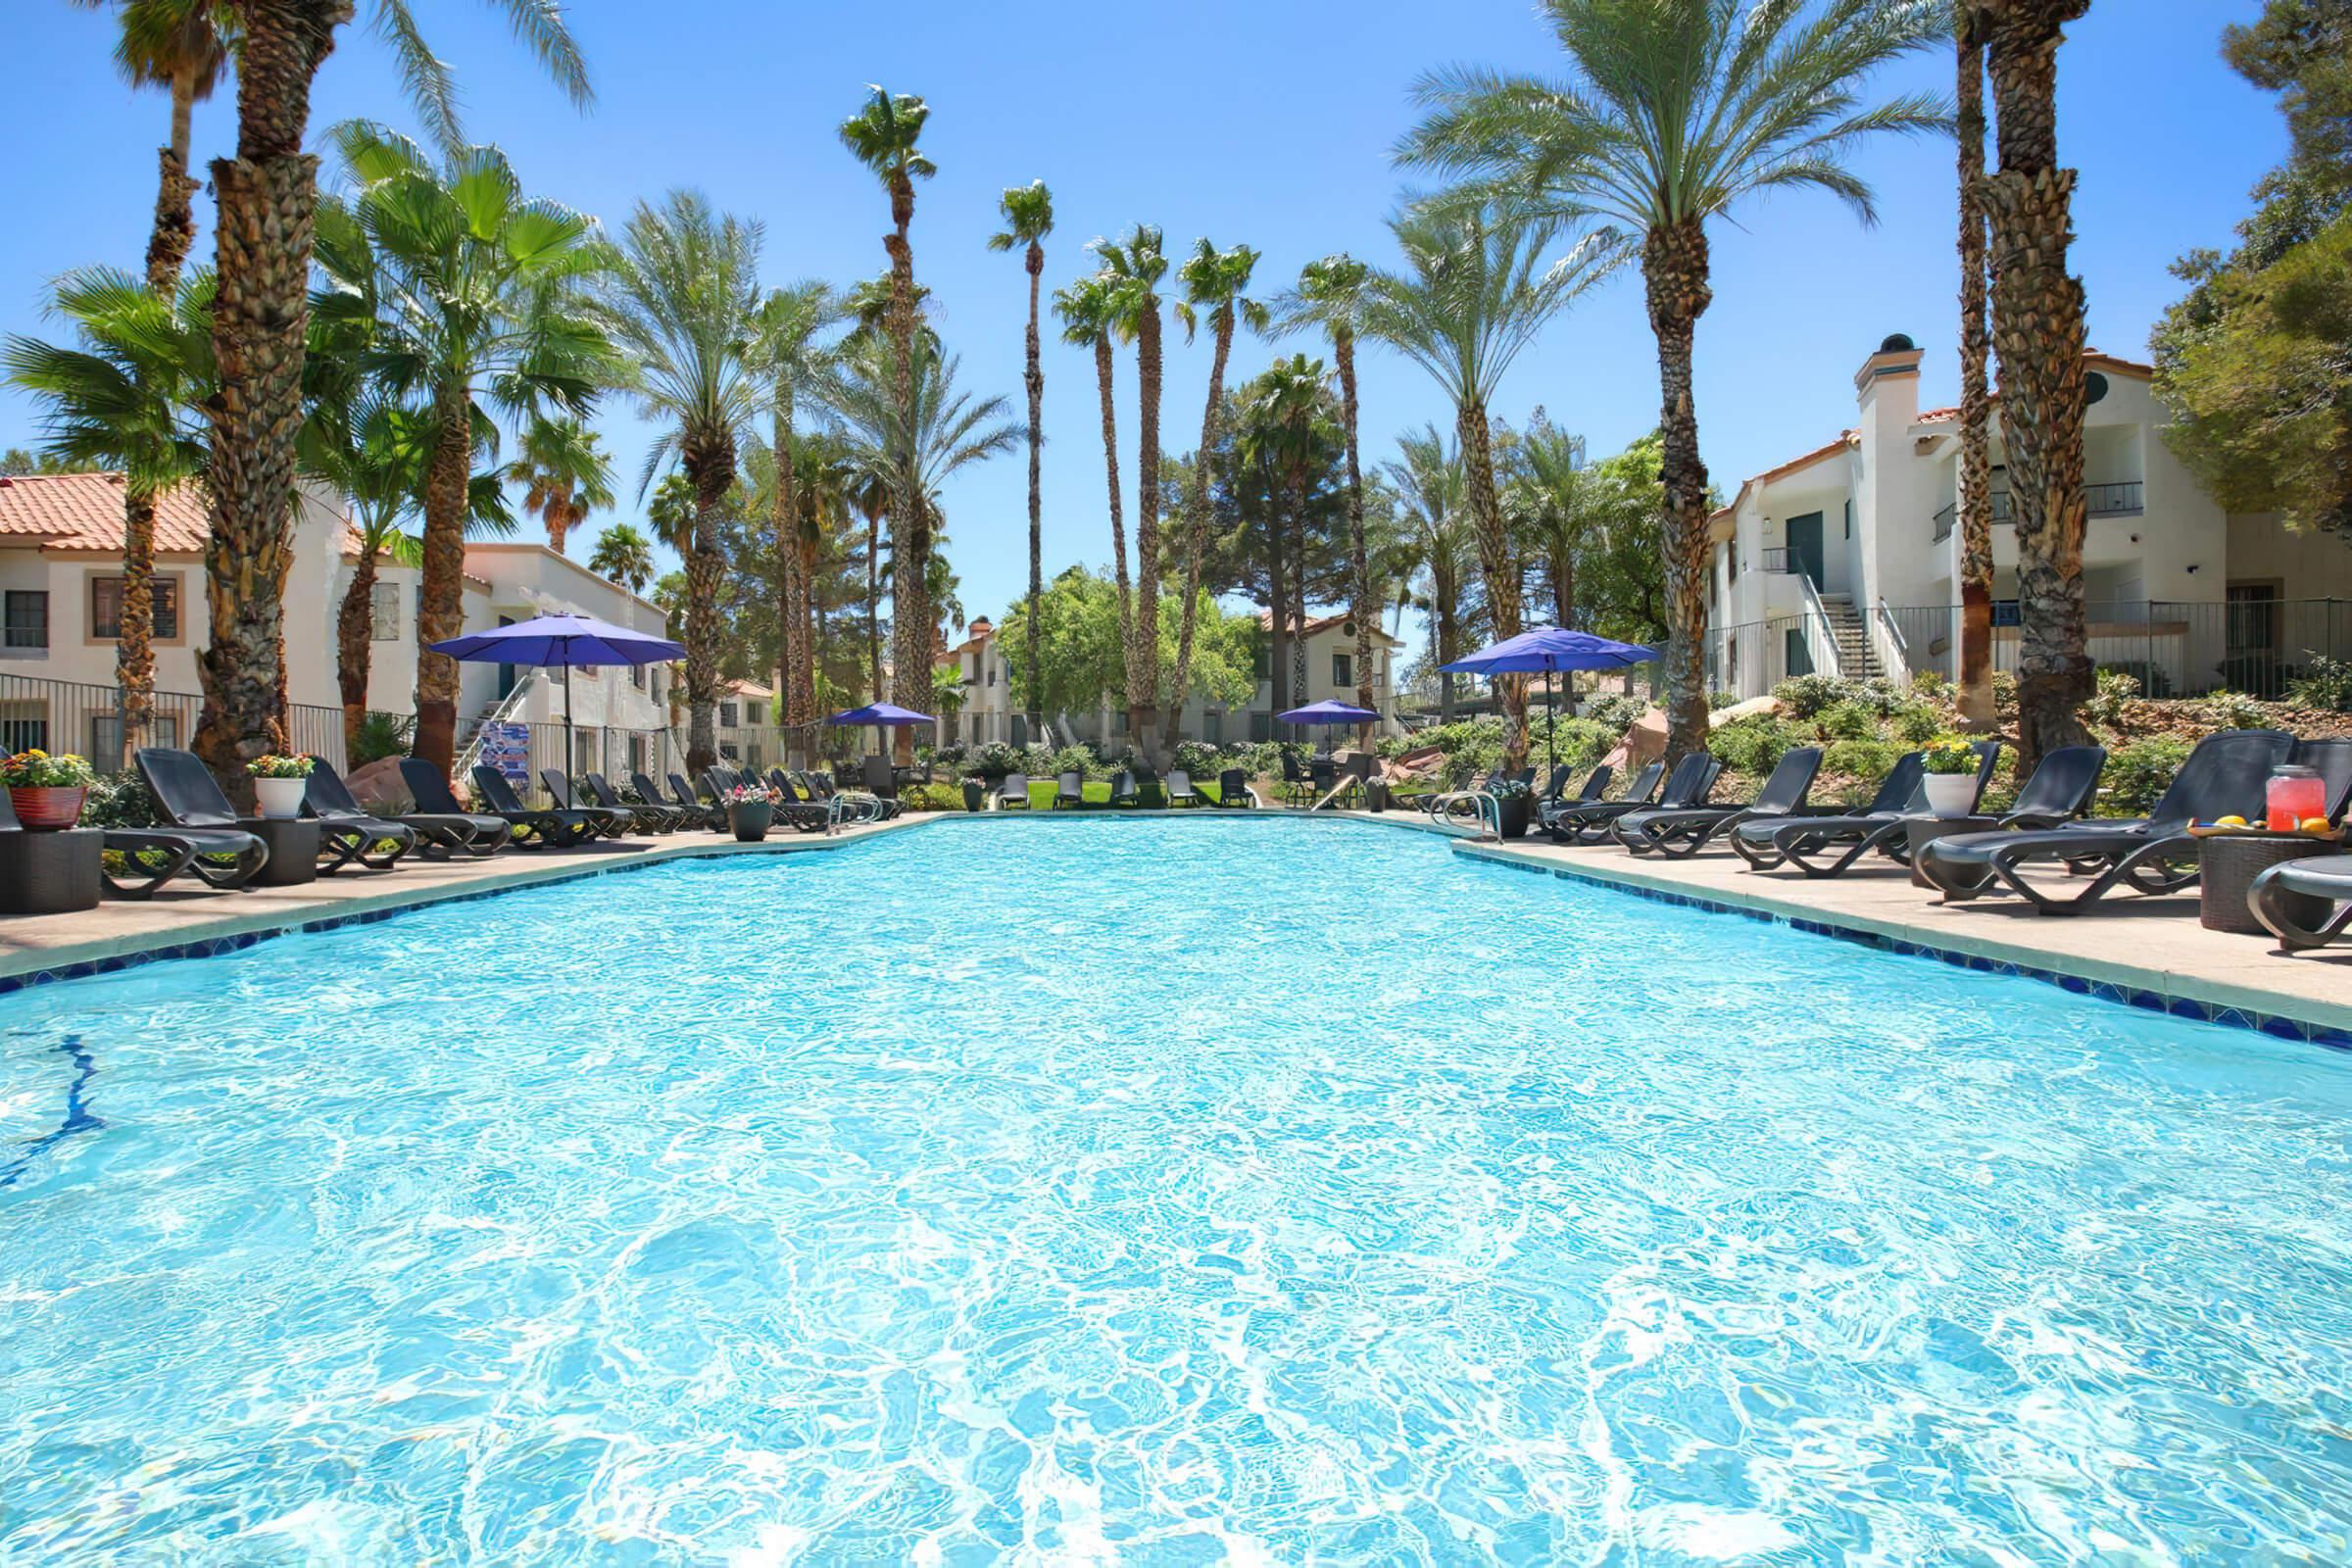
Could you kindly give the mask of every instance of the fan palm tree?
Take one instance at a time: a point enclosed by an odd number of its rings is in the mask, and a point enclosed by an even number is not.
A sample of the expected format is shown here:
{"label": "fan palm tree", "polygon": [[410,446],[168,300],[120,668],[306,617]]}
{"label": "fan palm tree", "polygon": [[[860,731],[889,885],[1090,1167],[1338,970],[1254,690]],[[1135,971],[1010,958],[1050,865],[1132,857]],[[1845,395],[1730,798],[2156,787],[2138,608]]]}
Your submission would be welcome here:
{"label": "fan palm tree", "polygon": [[[1503,374],[1544,326],[1615,264],[1623,249],[1604,240],[1581,242],[1548,267],[1544,258],[1561,232],[1556,222],[1499,203],[1452,201],[1414,208],[1390,223],[1404,262],[1399,270],[1376,272],[1367,282],[1360,325],[1365,335],[1401,353],[1440,384],[1452,402],[1490,613],[1498,640],[1521,631],[1520,577],[1501,513],[1490,431],[1489,405]],[[1527,744],[1524,679],[1505,675],[1495,682],[1502,715],[1506,766],[1524,765]]]}
{"label": "fan palm tree", "polygon": [[[1306,523],[1311,466],[1316,448],[1330,434],[1324,416],[1327,379],[1324,364],[1300,354],[1279,360],[1242,388],[1237,423],[1236,460],[1277,478],[1288,498],[1289,526],[1302,539]],[[1304,699],[1306,683],[1304,644],[1304,568],[1286,573],[1286,554],[1279,534],[1270,553],[1273,630],[1270,670],[1281,671],[1272,681],[1276,711]],[[1278,502],[1271,510],[1280,518],[1287,510]]]}
{"label": "fan palm tree", "polygon": [[1245,244],[1220,252],[1204,236],[1178,271],[1185,295],[1175,308],[1191,339],[1200,312],[1209,317],[1213,347],[1200,442],[1193,468],[1194,492],[1185,530],[1185,557],[1177,662],[1161,737],[1162,749],[1172,752],[1176,744],[1191,676],[1202,556],[1209,522],[1219,416],[1224,405],[1224,380],[1236,326],[1246,323],[1254,331],[1264,331],[1270,318],[1266,306],[1245,296],[1260,254]]}
{"label": "fan palm tree", "polygon": [[119,25],[115,54],[118,71],[133,87],[160,86],[171,95],[170,136],[159,152],[159,185],[145,264],[148,285],[162,295],[173,291],[194,238],[193,198],[200,184],[188,172],[194,105],[213,96],[229,66],[237,22],[233,7],[222,0],[75,0],[87,9],[116,4]]}
{"label": "fan palm tree", "polygon": [[[842,145],[882,181],[889,197],[893,229],[884,239],[892,285],[886,329],[893,356],[891,381],[900,412],[898,426],[902,434],[909,434],[917,423],[916,291],[909,232],[915,202],[914,179],[934,176],[937,168],[918,146],[930,111],[921,97],[891,94],[876,84],[867,103],[838,128]],[[932,538],[925,508],[915,507],[906,515],[892,512],[891,543],[897,587],[894,597],[894,700],[910,709],[927,699],[931,650],[926,645],[931,618],[923,599]],[[893,463],[902,473],[914,467],[910,454],[898,454]],[[901,732],[902,749],[911,742]]]}
{"label": "fan palm tree", "polygon": [[614,505],[610,460],[597,433],[578,418],[533,418],[522,431],[518,458],[510,470],[512,477],[525,487],[523,511],[542,519],[551,549],[562,554],[570,531],[584,522],[595,511]]}
{"label": "fan palm tree", "polygon": [[1465,584],[1477,565],[1475,541],[1466,504],[1467,480],[1458,448],[1450,448],[1434,424],[1398,438],[1399,456],[1385,466],[1401,507],[1403,574],[1427,585],[1421,598],[1430,614],[1435,650],[1440,668],[1441,719],[1450,722],[1453,709],[1454,674],[1441,667],[1459,657],[1462,600]]}
{"label": "fan palm tree", "polygon": [[650,542],[645,535],[629,522],[615,522],[601,530],[588,563],[589,569],[609,579],[621,583],[635,593],[642,594],[655,578],[655,564]]}
{"label": "fan palm tree", "polygon": [[117,672],[122,756],[101,762],[120,768],[149,738],[154,705],[154,523],[159,497],[206,472],[203,405],[217,390],[212,334],[215,288],[211,272],[201,270],[164,298],[127,271],[95,268],[68,274],[57,285],[53,313],[74,329],[72,347],[12,336],[0,350],[0,365],[11,383],[31,393],[43,408],[43,453],[78,467],[118,468],[123,474],[124,571],[119,613]]}
{"label": "fan palm tree", "polygon": [[1358,706],[1370,710],[1374,705],[1371,637],[1375,616],[1365,531],[1358,425],[1358,390],[1354,347],[1361,331],[1371,274],[1369,266],[1340,252],[1305,265],[1297,287],[1284,293],[1278,304],[1283,331],[1319,328],[1332,343],[1340,387],[1347,463],[1352,577],[1351,612],[1358,630],[1354,655]]}
{"label": "fan palm tree", "polygon": [[1997,131],[1998,171],[1971,182],[1989,226],[1991,255],[2001,259],[1991,277],[1992,342],[2002,372],[2001,419],[2018,560],[2021,617],[2018,686],[2020,763],[2029,767],[2049,750],[2088,739],[2076,708],[2094,688],[2081,565],[2086,516],[2083,483],[2085,299],[2082,281],[2067,272],[2075,172],[2058,165],[2055,102],[2056,56],[2065,24],[2084,15],[2089,0],[1960,0],[1960,17],[1985,46]]}
{"label": "fan palm tree", "polygon": [[857,472],[843,443],[836,436],[820,435],[798,442],[795,449],[795,539],[799,577],[807,599],[803,631],[809,654],[810,688],[805,695],[805,724],[815,725],[822,710],[817,705],[822,629],[818,569],[829,541],[847,532]]}
{"label": "fan palm tree", "polygon": [[814,721],[814,651],[807,609],[811,580],[805,567],[798,487],[801,468],[797,456],[797,408],[802,390],[821,383],[829,370],[831,348],[819,338],[844,318],[845,307],[830,286],[820,280],[806,280],[769,292],[759,308],[751,358],[766,390],[771,417],[771,448],[776,461],[772,518],[780,597],[779,612],[785,724],[794,732],[790,744],[797,761],[802,754],[801,734]]}
{"label": "fan palm tree", "polygon": [[[589,219],[554,202],[526,197],[506,157],[494,147],[465,148],[438,168],[420,146],[384,128],[354,122],[331,133],[355,190],[350,198],[321,201],[317,223],[318,264],[343,300],[374,298],[377,320],[370,364],[394,395],[417,397],[433,427],[431,461],[424,486],[415,754],[445,768],[454,764],[459,672],[457,662],[423,647],[463,631],[464,544],[477,451],[496,457],[495,423],[485,402],[517,421],[551,409],[576,416],[589,412],[611,370],[611,345],[575,291],[607,264]],[[319,309],[340,309],[332,293]]]}
{"label": "fan palm tree", "polygon": [[1959,221],[1961,422],[1956,504],[1959,538],[1961,617],[1956,707],[1965,727],[1987,730],[1994,722],[1991,637],[1993,564],[1991,547],[1988,364],[1990,341],[1987,314],[1988,266],[1985,220],[1976,185],[1984,173],[1984,147],[1986,130],[1984,107],[1984,42],[1977,19],[1965,6],[1955,8]]}
{"label": "fan palm tree", "polygon": [[[285,504],[297,478],[317,161],[305,147],[314,78],[355,10],[355,0],[230,0],[238,47],[238,132],[234,155],[212,164],[218,205],[219,304],[213,326],[221,392],[209,406],[211,524],[206,552],[209,641],[198,666],[205,699],[194,746],[236,801],[251,799],[244,762],[268,751],[288,749],[281,709],[284,674],[281,589],[291,558],[292,510]],[[408,0],[372,0],[373,30],[389,44],[408,93],[437,144],[454,154],[462,147],[452,77],[421,35]],[[490,0],[576,105],[590,101],[585,70],[558,7],[547,0]]]}
{"label": "fan palm tree", "polygon": [[1125,671],[1129,732],[1136,745],[1146,745],[1153,727],[1158,695],[1157,603],[1160,580],[1159,414],[1162,380],[1162,325],[1157,285],[1169,270],[1159,227],[1138,223],[1121,241],[1097,240],[1093,245],[1108,280],[1114,333],[1136,346],[1139,379],[1138,498],[1135,524],[1136,552],[1134,605]]}
{"label": "fan palm tree", "polygon": [[[1035,671],[1040,665],[1042,584],[1042,443],[1041,281],[1045,259],[1043,240],[1053,231],[1054,220],[1051,193],[1041,179],[1025,187],[1006,188],[999,203],[1007,226],[988,240],[991,251],[1022,250],[1028,282],[1028,312],[1025,341],[1024,384],[1028,401],[1029,487],[1029,591],[1026,634],[1028,669]],[[1042,711],[1033,705],[1029,714],[1032,731],[1042,727]]]}
{"label": "fan palm tree", "polygon": [[720,678],[718,595],[722,571],[721,523],[738,462],[738,437],[755,411],[760,386],[749,353],[756,334],[761,224],[715,212],[700,192],[675,190],[658,206],[641,202],[627,223],[600,297],[612,337],[635,369],[624,384],[645,418],[662,428],[640,473],[640,494],[673,456],[694,487],[695,518],[686,558],[688,598],[685,633],[689,776],[698,777],[717,760],[715,723]]}
{"label": "fan palm tree", "polygon": [[1112,334],[1115,313],[1114,284],[1108,275],[1101,272],[1056,290],[1054,304],[1061,320],[1063,341],[1091,349],[1097,370],[1119,626],[1119,644],[1123,664],[1135,642],[1133,589],[1129,569],[1115,429]]}
{"label": "fan palm tree", "polygon": [[1873,135],[1947,130],[1946,108],[1931,95],[1908,94],[1866,105],[1859,84],[1875,69],[1936,38],[1945,24],[1945,8],[1919,0],[1829,0],[1817,10],[1798,0],[1542,0],[1542,10],[1576,73],[1566,83],[1459,69],[1425,77],[1416,90],[1429,115],[1398,148],[1402,159],[1525,192],[1558,218],[1599,224],[1598,237],[1638,246],[1661,368],[1665,552],[1673,633],[1666,662],[1670,757],[1705,747],[1708,726],[1705,659],[1709,487],[1699,451],[1691,378],[1693,326],[1711,300],[1706,224],[1750,194],[1780,188],[1821,188],[1849,202],[1867,223],[1875,219],[1869,188],[1844,160]]}

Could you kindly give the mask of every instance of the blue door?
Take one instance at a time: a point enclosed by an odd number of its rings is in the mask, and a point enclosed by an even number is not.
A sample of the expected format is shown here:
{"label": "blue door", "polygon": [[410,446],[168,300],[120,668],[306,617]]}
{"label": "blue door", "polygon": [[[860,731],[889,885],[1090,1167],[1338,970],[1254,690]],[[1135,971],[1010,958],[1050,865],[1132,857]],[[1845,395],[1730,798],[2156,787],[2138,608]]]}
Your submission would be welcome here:
{"label": "blue door", "polygon": [[1816,512],[1788,519],[1787,527],[1788,544],[1792,566],[1810,579],[1818,590],[1825,585],[1826,577],[1826,560],[1823,530],[1823,514]]}

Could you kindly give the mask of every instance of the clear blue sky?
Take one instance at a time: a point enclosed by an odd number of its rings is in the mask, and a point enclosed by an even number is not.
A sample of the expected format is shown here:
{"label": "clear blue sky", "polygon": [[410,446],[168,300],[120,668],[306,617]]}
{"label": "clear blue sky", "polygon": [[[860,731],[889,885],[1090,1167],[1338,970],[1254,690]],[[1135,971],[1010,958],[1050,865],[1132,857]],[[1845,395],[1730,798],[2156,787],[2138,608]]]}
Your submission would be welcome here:
{"label": "clear blue sky", "polygon": [[[985,250],[1003,187],[1044,177],[1057,200],[1048,288],[1092,268],[1082,246],[1143,219],[1164,226],[1172,253],[1200,236],[1258,247],[1266,290],[1330,250],[1388,260],[1384,221],[1404,183],[1388,151],[1410,118],[1406,87],[1421,69],[1451,60],[1549,72],[1558,53],[1525,0],[1204,1],[1179,10],[1040,0],[1009,6],[922,3],[895,12],[844,3],[784,7],[767,0],[581,0],[570,9],[599,95],[587,117],[574,113],[482,5],[435,0],[417,8],[466,89],[468,134],[506,147],[529,187],[617,223],[637,200],[684,183],[765,224],[767,277],[854,280],[882,270],[886,203],[833,134],[873,80],[930,99],[926,145],[941,172],[919,190],[915,261],[969,385],[1020,400],[1023,279],[1017,259]],[[1874,230],[1819,196],[1784,196],[1749,205],[1714,229],[1715,304],[1698,327],[1698,397],[1703,451],[1722,488],[1829,437],[1853,417],[1850,372],[1886,332],[1907,330],[1929,349],[1924,399],[1953,400],[1952,153],[1948,143],[1886,143],[1865,158],[1883,212]],[[2255,0],[2101,0],[2061,54],[2063,156],[2082,170],[2075,265],[2087,281],[2093,345],[2138,358],[2152,320],[2179,290],[2166,265],[2189,246],[2228,244],[2249,186],[2284,149],[2277,113],[2218,60],[2220,26],[2255,13]],[[80,263],[140,264],[167,104],[122,85],[107,61],[110,19],[52,0],[10,0],[0,38],[16,68],[0,106],[0,139],[12,147],[8,237],[0,245],[0,330],[40,330],[45,280]],[[1658,382],[1637,276],[1628,273],[1590,296],[1520,361],[1495,409],[1516,423],[1537,404],[1604,454],[1654,424]],[[1108,556],[1092,360],[1048,338],[1045,550],[1049,568]],[[969,612],[997,614],[1025,588],[1025,459],[1013,454],[972,473],[946,498],[952,553]],[[349,28],[319,80],[313,127],[355,114],[411,122],[382,48],[364,28]],[[1451,414],[1416,369],[1374,353],[1364,367],[1366,462],[1389,457],[1396,431]],[[1162,440],[1175,452],[1195,445],[1209,356],[1172,333]],[[647,429],[616,405],[599,417],[631,492]],[[21,396],[0,391],[0,446],[28,442],[34,412]],[[226,96],[198,111],[200,159],[233,139]],[[1917,59],[1888,84],[1948,86],[1947,58]],[[1121,360],[1123,473],[1132,488],[1133,368]],[[1237,375],[1262,368],[1274,348],[1248,340],[1236,347]],[[213,251],[211,201],[199,197],[199,259]]]}

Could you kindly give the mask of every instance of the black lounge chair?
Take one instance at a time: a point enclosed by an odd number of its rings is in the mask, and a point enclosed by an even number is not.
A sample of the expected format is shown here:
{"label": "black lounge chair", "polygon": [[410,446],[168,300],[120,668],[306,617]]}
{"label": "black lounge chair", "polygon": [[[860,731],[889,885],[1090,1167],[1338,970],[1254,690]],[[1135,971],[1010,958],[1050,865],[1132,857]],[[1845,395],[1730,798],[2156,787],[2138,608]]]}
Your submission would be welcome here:
{"label": "black lounge chair", "polygon": [[[401,778],[420,815],[455,824],[463,823],[472,835],[460,849],[478,858],[485,858],[510,843],[514,826],[505,817],[467,809],[456,797],[446,774],[429,761],[414,757],[400,760],[398,765]],[[402,819],[416,820],[413,814]]]}
{"label": "black lounge chair", "polygon": [[1171,770],[1165,787],[1166,803],[1169,808],[1199,806],[1202,799],[1193,788],[1188,771],[1181,769]]}
{"label": "black lounge chair", "polygon": [[1618,842],[1635,855],[1659,854],[1672,858],[1692,858],[1718,837],[1751,821],[1788,818],[1802,809],[1822,760],[1819,747],[1795,747],[1783,754],[1753,801],[1744,805],[1660,808],[1623,814],[1611,827]]}
{"label": "black lounge chair", "polygon": [[1554,844],[1590,846],[1610,842],[1611,829],[1620,817],[1654,806],[1665,809],[1703,806],[1720,772],[1720,762],[1704,752],[1688,753],[1669,773],[1662,762],[1647,763],[1623,798],[1558,810],[1545,826]]}
{"label": "black lounge chair", "polygon": [[811,788],[807,791],[780,767],[771,767],[764,782],[779,797],[775,808],[778,819],[804,833],[822,832],[833,826],[836,819],[835,808],[831,802],[819,799]]}
{"label": "black lounge chair", "polygon": [[[221,890],[239,890],[266,865],[270,856],[265,842],[235,825],[238,819],[201,760],[186,753],[159,753],[158,757],[184,758],[202,777],[203,787],[175,791],[176,811],[163,800],[146,751],[139,752],[133,760],[170,825],[148,828],[106,828],[101,849],[121,858],[131,878],[120,879],[102,865],[101,876],[109,892],[127,899],[145,900],[177,875],[192,874],[209,887]],[[24,831],[1,791],[0,808],[6,808],[0,830]],[[178,769],[160,763],[176,781]],[[210,863],[226,858],[230,864]]]}
{"label": "black lounge chair", "polygon": [[[1889,769],[1869,806],[1860,813],[1745,822],[1732,831],[1730,846],[1752,869],[1770,869],[1786,863],[1814,878],[1839,875],[1875,850],[1899,865],[1908,865],[1908,819],[1921,813],[1926,755],[1917,752],[1905,755]],[[1998,761],[2000,742],[1987,740],[1974,745],[1980,759],[1967,814],[1974,814]]]}
{"label": "black lounge chair", "polygon": [[2352,854],[2336,854],[2287,861],[2264,870],[2254,880],[2247,898],[2250,912],[2288,951],[2303,951],[2327,946],[2352,930]]}
{"label": "black lounge chair", "polygon": [[[417,824],[435,820],[428,814],[416,818],[388,819],[367,811],[352,795],[344,781],[322,760],[316,760],[306,783],[304,810],[321,823],[320,875],[331,875],[355,861],[371,870],[394,870],[402,858],[417,849],[429,830],[446,851],[453,840],[471,832],[461,823],[444,824],[422,831]],[[378,844],[392,844],[389,853],[375,850]]]}
{"label": "black lounge chair", "polygon": [[666,834],[676,831],[680,824],[680,813],[654,798],[635,803],[626,801],[602,773],[593,771],[583,774],[581,782],[596,806],[625,812],[636,829],[655,834]]}
{"label": "black lounge chair", "polygon": [[470,774],[478,800],[491,808],[489,813],[507,821],[513,833],[512,843],[523,848],[561,848],[576,845],[597,835],[597,823],[585,812],[564,808],[543,809],[525,807],[503,774],[487,764],[475,764]]}
{"label": "black lounge chair", "polygon": [[699,813],[701,822],[709,829],[722,831],[727,829],[727,819],[723,806],[702,800],[683,775],[674,770],[666,774],[669,790],[669,802],[682,811],[691,809]]}
{"label": "black lounge chair", "polygon": [[[1065,808],[1073,809],[1083,808],[1083,774],[1074,770],[1065,770],[1058,775],[1053,808],[1057,810]],[[1117,803],[1114,789],[1113,805]]]}
{"label": "black lounge chair", "polygon": [[1016,808],[1025,810],[1033,808],[1026,774],[1015,772],[1006,774],[1000,782],[995,797],[995,808],[1000,811]]}
{"label": "black lounge chair", "polygon": [[630,778],[632,788],[642,799],[660,804],[671,812],[680,829],[722,827],[724,815],[703,802],[685,785],[683,778],[673,773],[667,776],[669,788],[667,792],[648,774],[642,771],[632,771]]}
{"label": "black lounge chair", "polygon": [[617,839],[632,830],[631,812],[624,809],[590,804],[579,797],[569,778],[558,768],[548,767],[541,770],[541,781],[557,808],[580,812],[588,816],[594,833],[609,839]]}
{"label": "black lounge chair", "polygon": [[[1560,794],[1555,774],[1554,798],[1539,803],[1537,817],[1539,825],[1546,825],[1560,813],[1574,808],[1599,804],[1605,801],[1608,787],[1613,778],[1612,764],[1603,763],[1594,767],[1585,780],[1576,797],[1568,798]],[[1663,774],[1663,764],[1652,763],[1649,788],[1655,788],[1656,776]]]}
{"label": "black lounge chair", "polygon": [[1220,773],[1216,806],[1221,808],[1250,808],[1254,803],[1254,799],[1250,789],[1246,769],[1234,768],[1224,770]]}
{"label": "black lounge chair", "polygon": [[[2294,737],[2277,730],[2235,730],[2212,734],[2200,741],[2147,819],[2087,822],[2041,830],[1958,835],[1931,842],[1917,862],[1918,872],[1950,902],[1961,902],[2005,888],[2025,898],[2042,914],[2078,914],[2123,883],[2149,897],[2181,892],[2198,882],[2198,842],[2187,829],[2227,814],[2259,815],[2270,771],[2293,754]],[[2025,880],[2025,865],[2063,860],[2070,872],[2090,878],[2073,897],[2056,898]]]}

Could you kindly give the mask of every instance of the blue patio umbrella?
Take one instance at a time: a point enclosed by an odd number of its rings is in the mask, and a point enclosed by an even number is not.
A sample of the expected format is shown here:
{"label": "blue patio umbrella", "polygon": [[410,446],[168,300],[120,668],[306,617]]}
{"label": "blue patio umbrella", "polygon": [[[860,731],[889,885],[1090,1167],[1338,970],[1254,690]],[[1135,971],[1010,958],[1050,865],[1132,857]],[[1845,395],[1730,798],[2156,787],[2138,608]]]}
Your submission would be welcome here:
{"label": "blue patio umbrella", "polygon": [[464,662],[482,662],[564,668],[564,676],[566,750],[564,770],[568,774],[574,756],[570,668],[574,665],[636,665],[676,661],[685,657],[681,643],[578,614],[551,614],[429,644],[430,651]]}
{"label": "blue patio umbrella", "polygon": [[[1655,649],[1548,625],[1532,628],[1439,667],[1445,670],[1491,676],[1511,673],[1554,673],[1574,670],[1622,668],[1658,659]],[[1555,693],[1547,684],[1546,764],[1551,766],[1555,756],[1553,734],[1556,723]]]}
{"label": "blue patio umbrella", "polygon": [[1375,722],[1381,717],[1376,711],[1333,700],[1324,701],[1278,714],[1279,721],[1308,726],[1357,724]]}
{"label": "blue patio umbrella", "polygon": [[874,703],[830,716],[824,722],[834,726],[854,726],[872,725],[878,728],[937,723],[933,715],[927,715],[887,703]]}

